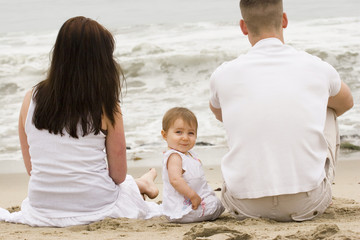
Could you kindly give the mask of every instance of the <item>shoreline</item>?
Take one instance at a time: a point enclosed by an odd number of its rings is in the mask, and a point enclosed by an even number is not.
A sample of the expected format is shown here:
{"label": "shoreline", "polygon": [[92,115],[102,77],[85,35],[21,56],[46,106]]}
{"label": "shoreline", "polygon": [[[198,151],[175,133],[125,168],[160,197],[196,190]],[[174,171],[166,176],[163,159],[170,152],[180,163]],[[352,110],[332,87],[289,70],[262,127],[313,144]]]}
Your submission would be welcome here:
{"label": "shoreline", "polygon": [[[151,150],[139,150],[138,152],[130,151],[128,150],[127,156],[127,160],[128,168],[137,167],[160,167],[162,164],[162,154],[165,148],[166,147],[161,147]],[[203,165],[220,165],[222,157],[227,153],[227,146],[195,146],[194,150],[199,156],[202,161]],[[22,160],[0,160],[0,176],[4,174],[9,174],[26,173],[26,169]],[[344,149],[340,149],[340,152],[338,161],[360,161],[360,151]]]}

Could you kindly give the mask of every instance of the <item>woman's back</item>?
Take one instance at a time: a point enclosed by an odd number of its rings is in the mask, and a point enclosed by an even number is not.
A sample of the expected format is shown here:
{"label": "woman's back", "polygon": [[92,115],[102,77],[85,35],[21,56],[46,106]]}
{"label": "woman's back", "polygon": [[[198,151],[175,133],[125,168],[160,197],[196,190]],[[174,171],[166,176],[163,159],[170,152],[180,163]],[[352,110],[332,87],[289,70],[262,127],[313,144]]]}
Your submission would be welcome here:
{"label": "woman's back", "polygon": [[[26,94],[20,111],[19,122],[19,138],[25,167],[30,177],[28,196],[22,203],[20,212],[12,213],[0,208],[0,220],[26,224],[33,226],[54,226],[63,227],[90,223],[107,217],[114,218],[124,217],[131,218],[150,218],[161,214],[159,206],[152,202],[145,202],[141,194],[154,198],[158,195],[158,190],[154,182],[157,172],[153,169],[136,180],[127,174],[126,144],[120,102],[121,87],[120,80],[123,75],[120,67],[114,58],[115,42],[111,33],[94,20],[80,16],[68,19],[60,29],[53,50],[51,63],[47,77]],[[107,131],[106,136],[101,131]]]}
{"label": "woman's back", "polygon": [[[118,188],[109,175],[105,158],[105,135],[101,132],[97,136],[93,133],[84,136],[80,133],[78,138],[72,138],[65,130],[63,137],[59,134],[51,134],[46,130],[38,130],[31,121],[36,103],[31,100],[25,126],[28,141],[32,167],[31,176],[29,184],[29,203],[34,210],[40,212],[43,217],[70,217],[86,215],[93,213],[101,212],[112,207],[115,203],[119,193]],[[80,125],[77,131],[82,131]]]}

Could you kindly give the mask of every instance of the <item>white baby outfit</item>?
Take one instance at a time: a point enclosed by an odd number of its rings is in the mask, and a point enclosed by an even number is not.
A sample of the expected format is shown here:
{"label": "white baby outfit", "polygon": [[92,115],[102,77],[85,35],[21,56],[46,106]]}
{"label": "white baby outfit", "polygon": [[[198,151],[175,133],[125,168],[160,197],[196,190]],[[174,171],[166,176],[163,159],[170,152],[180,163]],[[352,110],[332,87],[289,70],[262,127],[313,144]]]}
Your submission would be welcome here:
{"label": "white baby outfit", "polygon": [[[163,165],[163,171],[162,175],[163,181],[163,201],[162,205],[163,209],[163,213],[170,222],[179,222],[183,223],[209,220],[213,220],[220,216],[224,209],[220,200],[216,196],[214,192],[208,184],[205,178],[202,164],[192,151],[189,151],[187,155],[175,150],[171,149],[164,152]],[[167,162],[171,154],[175,154],[179,154],[182,159],[182,169],[185,171],[182,176],[188,185],[201,197],[202,201],[197,210],[193,210],[192,207],[191,201],[176,191],[174,187],[170,184],[167,167]]]}
{"label": "white baby outfit", "polygon": [[119,185],[115,184],[109,175],[106,161],[105,144],[105,135],[101,133],[97,135],[91,133],[85,136],[79,135],[79,139],[73,138],[65,131],[63,136],[51,134],[46,130],[38,130],[32,122],[35,103],[31,100],[25,125],[32,165],[32,169],[28,189],[28,196],[22,203],[20,212],[10,213],[0,207],[0,221],[4,221],[27,224],[33,226],[52,226],[63,227],[90,223],[101,220],[107,217],[114,218],[124,217],[145,219],[161,215],[161,207],[153,202],[147,202],[143,200],[134,179],[128,175],[125,181]]}

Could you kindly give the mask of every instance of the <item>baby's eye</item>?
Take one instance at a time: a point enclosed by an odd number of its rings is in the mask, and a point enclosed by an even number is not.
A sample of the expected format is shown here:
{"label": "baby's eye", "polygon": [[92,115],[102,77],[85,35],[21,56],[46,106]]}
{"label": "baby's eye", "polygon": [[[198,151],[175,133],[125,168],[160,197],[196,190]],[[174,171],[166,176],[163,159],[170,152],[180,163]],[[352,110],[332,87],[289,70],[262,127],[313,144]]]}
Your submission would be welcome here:
{"label": "baby's eye", "polygon": [[194,135],[196,133],[192,132],[189,132],[189,135]]}
{"label": "baby's eye", "polygon": [[183,133],[181,131],[176,131],[175,133],[179,134]]}

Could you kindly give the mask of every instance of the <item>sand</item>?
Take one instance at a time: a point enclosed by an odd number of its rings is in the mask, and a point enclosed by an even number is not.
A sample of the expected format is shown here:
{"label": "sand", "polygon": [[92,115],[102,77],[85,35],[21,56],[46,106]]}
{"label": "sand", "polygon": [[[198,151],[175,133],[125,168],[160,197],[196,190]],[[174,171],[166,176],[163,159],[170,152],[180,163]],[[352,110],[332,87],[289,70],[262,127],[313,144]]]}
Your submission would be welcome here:
{"label": "sand", "polygon": [[[360,239],[360,153],[342,153],[338,162],[335,182],[333,186],[333,204],[323,215],[313,220],[300,223],[293,222],[283,223],[265,219],[249,219],[241,221],[236,220],[233,216],[226,212],[219,217],[216,221],[186,224],[168,223],[164,217],[153,218],[149,220],[117,219],[106,219],[102,221],[86,225],[63,228],[37,227],[32,227],[25,225],[0,222],[0,240],[25,239],[29,240],[56,239],[94,239],[98,240],[107,239],[137,239],[141,240],[148,239],[182,239],[186,240],[199,239],[227,240],[256,239],[272,239],[280,240],[291,239],[295,240],[320,239],[330,239],[334,240],[347,239]],[[22,171],[22,173],[0,174],[0,186],[1,192],[0,207],[17,210],[22,201],[26,196],[28,176]],[[155,166],[159,174],[156,183],[160,190],[159,196],[151,201],[160,202],[162,198],[162,192],[161,169],[159,155],[143,153],[139,155],[132,155],[128,156],[130,160],[128,173],[137,178],[149,169],[149,165]],[[214,189],[221,187],[222,183],[221,171],[217,159],[227,150],[221,149],[211,151],[207,150],[199,150],[201,160],[202,159],[207,180]],[[130,159],[141,159],[136,162]],[[216,192],[218,197],[221,192]],[[211,161],[204,160],[209,158]]]}

